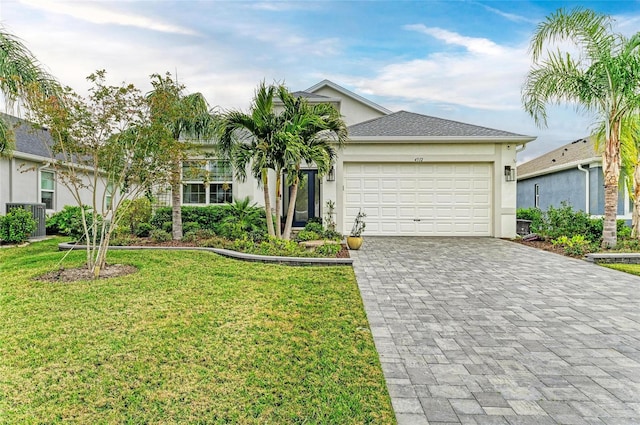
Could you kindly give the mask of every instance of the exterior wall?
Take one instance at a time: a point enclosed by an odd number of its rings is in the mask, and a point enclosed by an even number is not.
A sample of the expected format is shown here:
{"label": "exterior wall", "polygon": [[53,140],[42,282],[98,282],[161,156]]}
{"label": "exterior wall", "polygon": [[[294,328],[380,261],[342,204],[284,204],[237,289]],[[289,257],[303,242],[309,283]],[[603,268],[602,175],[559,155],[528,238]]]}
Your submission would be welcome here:
{"label": "exterior wall", "polygon": [[559,207],[564,200],[575,209],[585,211],[586,205],[585,173],[575,168],[551,174],[534,177],[524,180],[518,181],[517,186],[517,204],[518,208],[528,208],[535,207],[535,185],[537,184],[539,188],[539,203],[538,207],[542,210],[547,210],[550,206]]}
{"label": "exterior wall", "polygon": [[[47,167],[45,160],[26,159],[20,158],[17,153],[14,158],[9,159],[4,158],[0,159],[0,214],[4,215],[6,212],[6,203],[40,203],[40,170],[55,171]],[[46,213],[50,214],[59,211],[66,205],[78,205],[71,192],[60,182],[56,180],[54,190],[53,209],[48,209]],[[92,192],[88,189],[82,190],[82,200],[84,204],[92,205]],[[99,193],[101,194],[104,189],[104,185],[99,184]]]}
{"label": "exterior wall", "polygon": [[385,114],[357,100],[353,99],[330,87],[324,86],[313,93],[333,98],[340,98],[341,100],[340,111],[343,116],[343,119],[348,126],[351,125],[384,116]]}
{"label": "exterior wall", "polygon": [[[539,208],[545,212],[550,206],[559,207],[563,201],[570,205],[576,210],[580,210],[595,216],[600,216],[604,214],[604,180],[602,169],[599,165],[592,165],[591,167],[583,166],[584,169],[589,171],[588,183],[589,187],[588,200],[586,187],[587,183],[585,173],[576,167],[549,174],[519,180],[517,184],[517,208],[531,208],[535,206],[535,185],[539,185]],[[620,218],[631,218],[631,207],[626,189],[621,188],[619,193],[618,208],[618,214]]]}

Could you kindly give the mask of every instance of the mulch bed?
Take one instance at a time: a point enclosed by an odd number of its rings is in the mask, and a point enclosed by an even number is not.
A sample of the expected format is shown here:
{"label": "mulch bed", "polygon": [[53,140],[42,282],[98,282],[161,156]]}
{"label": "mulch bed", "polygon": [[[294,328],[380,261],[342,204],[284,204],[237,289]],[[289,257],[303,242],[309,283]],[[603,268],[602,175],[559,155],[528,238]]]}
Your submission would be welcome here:
{"label": "mulch bed", "polygon": [[567,255],[564,249],[561,245],[553,245],[550,241],[538,240],[529,240],[529,241],[521,239],[510,239],[510,241],[532,247],[551,252],[562,255],[567,256]]}
{"label": "mulch bed", "polygon": [[[36,280],[45,282],[54,283],[65,282],[65,283],[78,281],[81,280],[93,280],[94,278],[93,273],[85,267],[67,269],[63,268],[47,273],[36,278]],[[130,265],[112,264],[113,265],[108,265],[100,271],[99,279],[104,279],[122,276],[124,276],[135,273],[138,271],[136,267]]]}

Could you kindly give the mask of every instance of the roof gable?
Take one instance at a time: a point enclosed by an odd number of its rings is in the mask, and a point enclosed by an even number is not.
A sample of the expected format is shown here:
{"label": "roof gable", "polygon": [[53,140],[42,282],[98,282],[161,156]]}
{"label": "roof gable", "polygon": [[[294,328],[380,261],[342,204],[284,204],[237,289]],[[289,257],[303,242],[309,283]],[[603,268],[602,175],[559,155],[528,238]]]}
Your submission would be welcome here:
{"label": "roof gable", "polygon": [[365,98],[329,80],[326,79],[305,90],[305,92],[315,93],[323,88],[328,87],[338,92],[342,95],[348,97],[361,103],[383,114],[390,114],[392,111]]}
{"label": "roof gable", "polygon": [[404,111],[400,111],[378,118],[352,125],[348,129],[350,138],[365,137],[423,137],[427,138],[434,137],[467,137],[474,138],[478,137],[507,138],[526,138],[527,136],[500,130],[493,129],[435,117]]}
{"label": "roof gable", "polygon": [[562,168],[571,164],[591,162],[601,160],[600,155],[595,148],[595,138],[590,137],[579,139],[548,152],[538,157],[517,166],[518,178],[549,173]]}

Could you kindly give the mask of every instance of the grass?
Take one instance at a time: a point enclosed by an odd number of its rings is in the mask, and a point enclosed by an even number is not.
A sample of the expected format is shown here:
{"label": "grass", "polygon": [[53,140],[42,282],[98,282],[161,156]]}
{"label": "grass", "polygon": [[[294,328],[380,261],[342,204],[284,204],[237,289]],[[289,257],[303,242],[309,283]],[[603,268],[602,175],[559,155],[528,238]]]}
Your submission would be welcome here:
{"label": "grass", "polygon": [[[56,239],[20,248],[0,248],[0,423],[190,423],[393,424],[395,419],[352,269],[348,267],[304,268],[241,262],[202,252],[111,251],[110,263],[132,264],[140,270],[133,275],[103,280],[68,283],[46,283],[32,279],[55,268],[63,254],[57,251]],[[83,252],[72,252],[65,261],[66,268],[82,265]]]}
{"label": "grass", "polygon": [[631,264],[611,263],[599,263],[599,265],[631,274],[640,276],[640,264]]}

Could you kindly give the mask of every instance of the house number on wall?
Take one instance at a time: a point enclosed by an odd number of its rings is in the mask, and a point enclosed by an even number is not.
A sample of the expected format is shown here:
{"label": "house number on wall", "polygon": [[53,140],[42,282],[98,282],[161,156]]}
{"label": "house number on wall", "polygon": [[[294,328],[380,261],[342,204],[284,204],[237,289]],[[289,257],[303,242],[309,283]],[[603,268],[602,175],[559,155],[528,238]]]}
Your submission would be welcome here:
{"label": "house number on wall", "polygon": [[415,159],[414,157],[414,162],[423,162],[423,157],[416,157]]}

